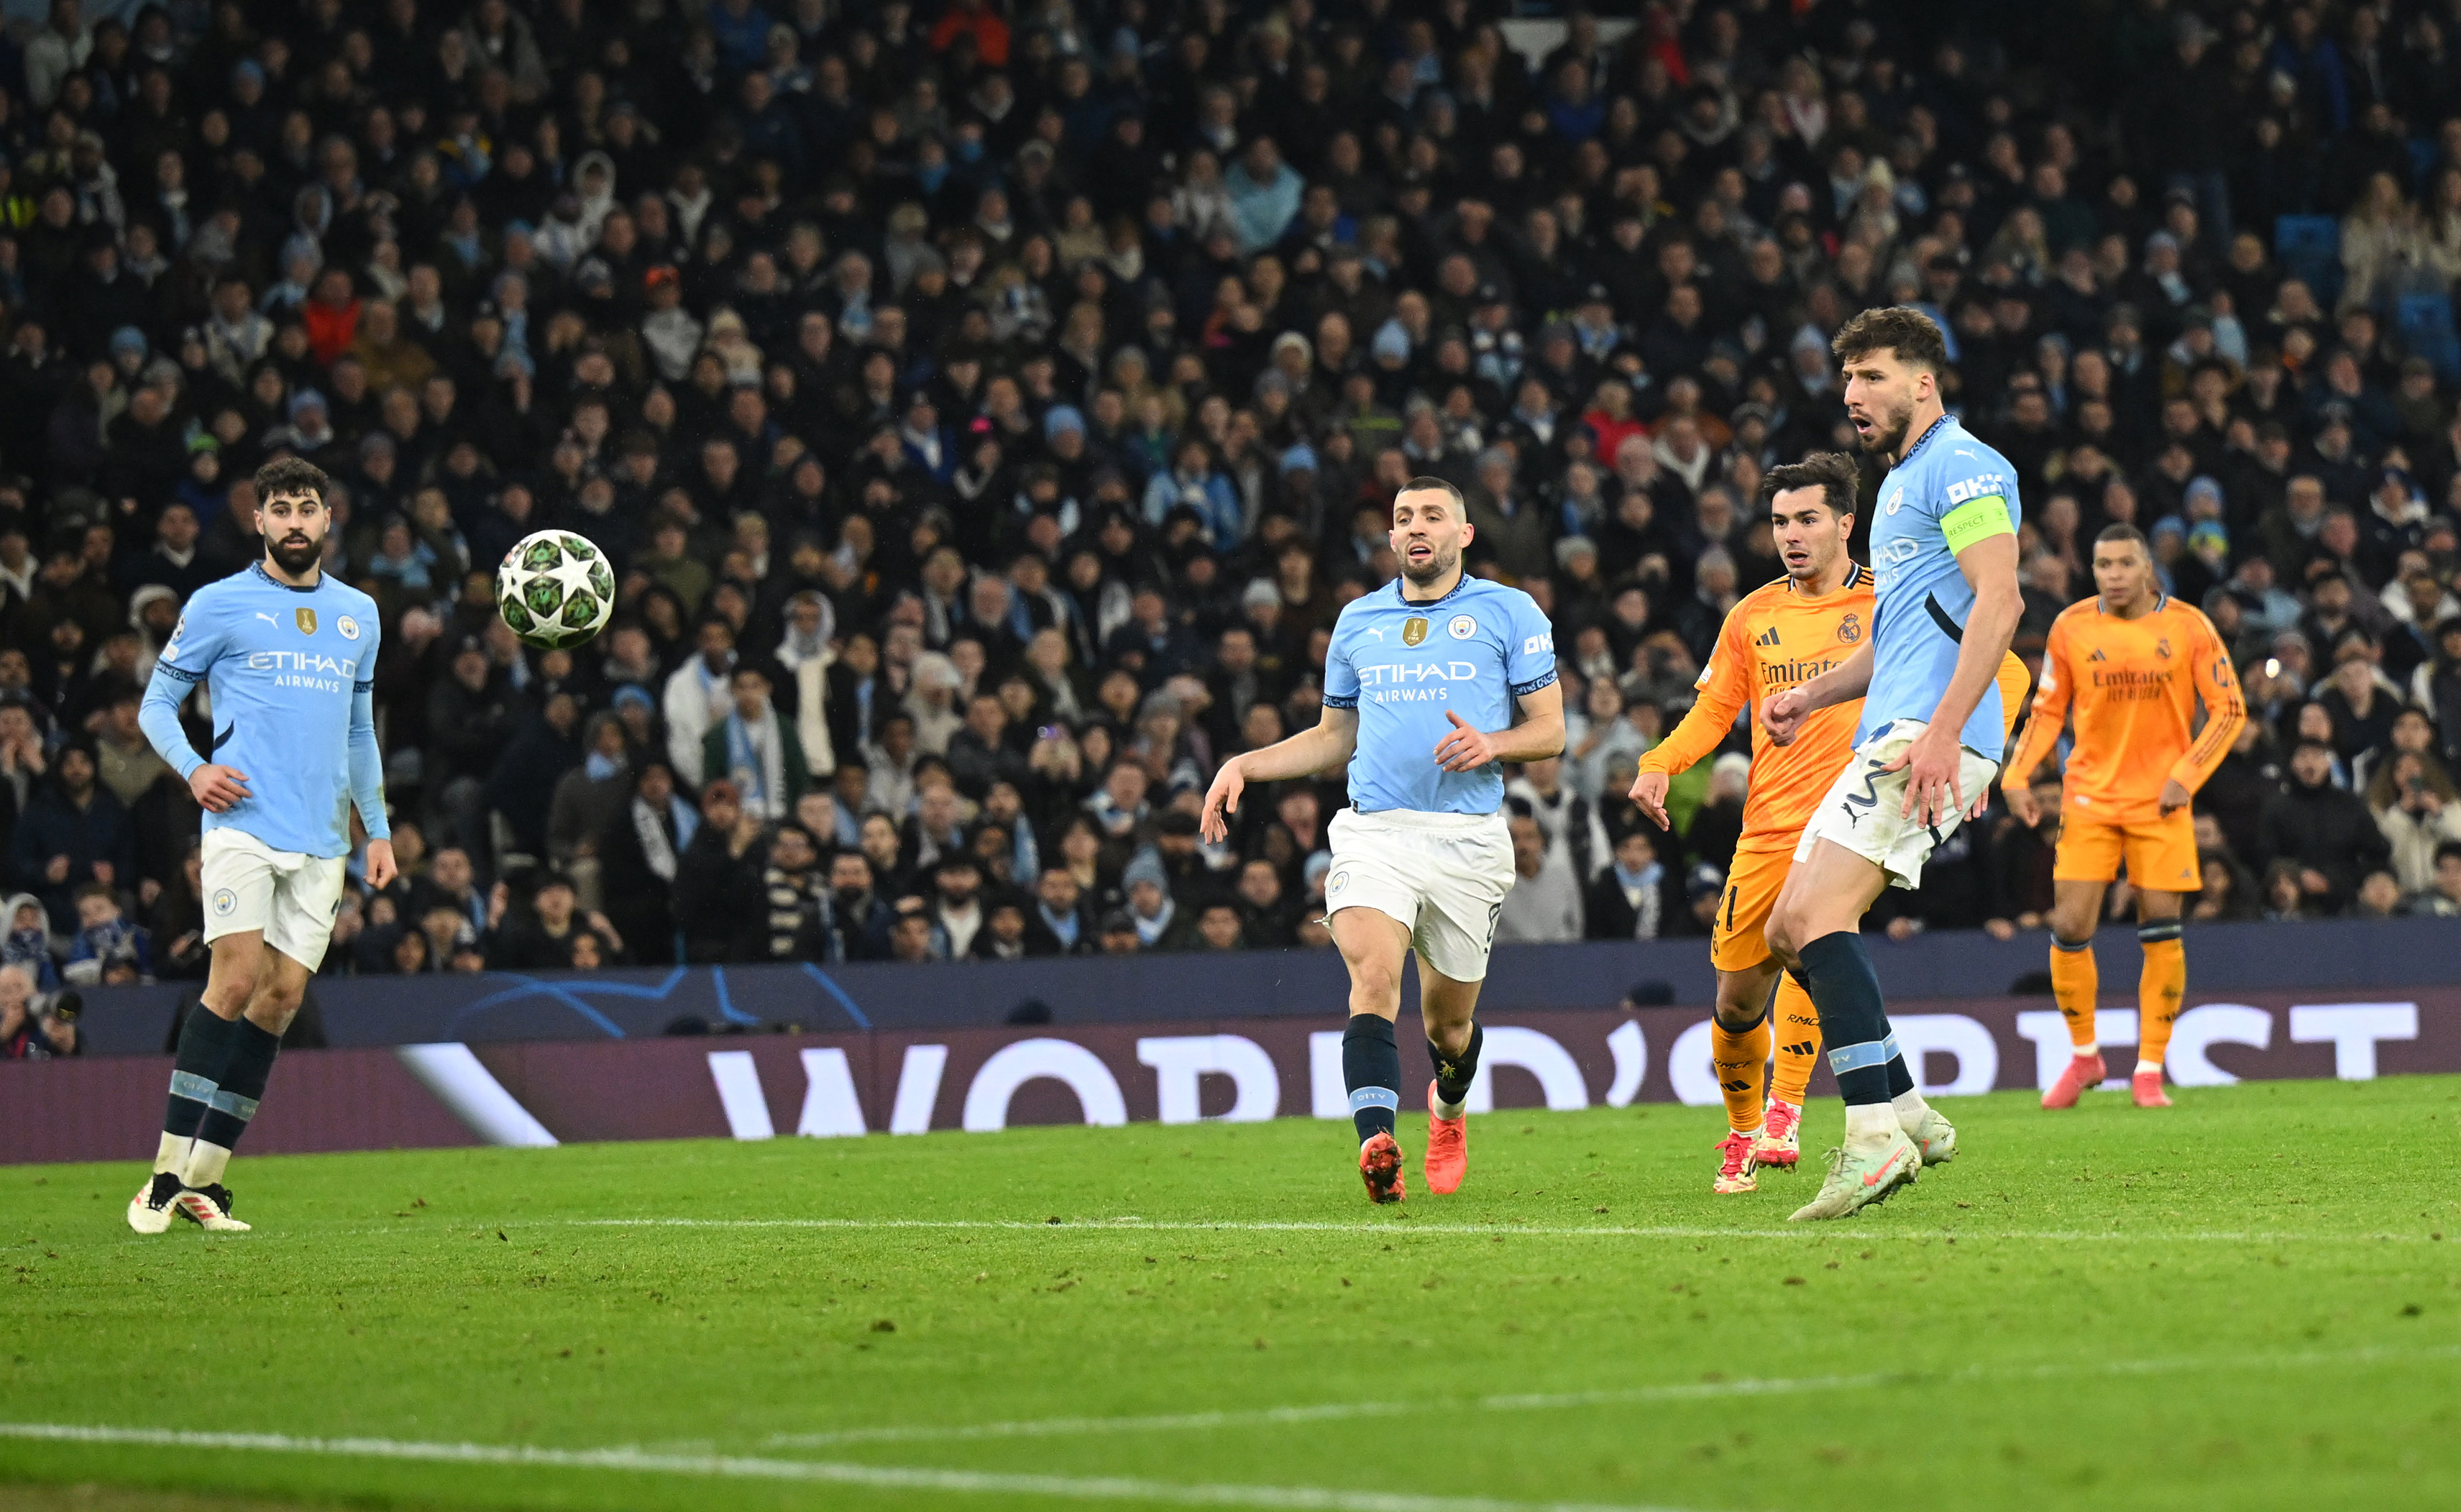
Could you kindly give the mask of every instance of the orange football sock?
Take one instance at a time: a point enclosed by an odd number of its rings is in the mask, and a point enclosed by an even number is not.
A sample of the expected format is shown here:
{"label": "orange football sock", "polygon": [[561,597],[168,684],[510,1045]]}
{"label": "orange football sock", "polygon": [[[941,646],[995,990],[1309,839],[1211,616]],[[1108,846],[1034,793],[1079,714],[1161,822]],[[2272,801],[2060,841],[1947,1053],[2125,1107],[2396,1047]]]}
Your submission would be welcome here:
{"label": "orange football sock", "polygon": [[1820,1051],[1822,1039],[1817,1011],[1804,987],[1791,972],[1781,973],[1769,1020],[1775,1028],[1775,1062],[1769,1096],[1799,1107],[1806,1101],[1807,1089]]}
{"label": "orange football sock", "polygon": [[2098,993],[2098,971],[2090,940],[2072,946],[2054,935],[2049,954],[2049,970],[2055,1001],[2066,1023],[2075,1054],[2089,1055],[2098,1052],[2095,1023],[2096,1001]]}
{"label": "orange football sock", "polygon": [[1730,1129],[1741,1132],[1758,1132],[1764,1124],[1763,1085],[1772,1041],[1769,1015],[1765,1012],[1753,1028],[1737,1033],[1712,1019],[1711,1043],[1714,1068],[1729,1116]]}
{"label": "orange football sock", "polygon": [[2186,979],[2184,943],[2178,936],[2180,926],[2175,921],[2139,930],[2144,959],[2140,979],[2140,1025],[2138,1071],[2161,1068],[2182,1003]]}

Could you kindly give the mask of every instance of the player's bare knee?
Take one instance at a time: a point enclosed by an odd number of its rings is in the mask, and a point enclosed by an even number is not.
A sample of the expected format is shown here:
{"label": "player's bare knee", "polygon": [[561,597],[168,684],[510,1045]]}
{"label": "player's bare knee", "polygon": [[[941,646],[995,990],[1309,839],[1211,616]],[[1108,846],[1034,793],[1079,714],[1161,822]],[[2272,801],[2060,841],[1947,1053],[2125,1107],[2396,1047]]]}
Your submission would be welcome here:
{"label": "player's bare knee", "polygon": [[1422,1002],[1423,1027],[1430,1043],[1448,1054],[1461,1054],[1466,1049],[1472,1028],[1473,1015],[1468,1010]]}
{"label": "player's bare knee", "polygon": [[1783,895],[1773,906],[1764,929],[1765,941],[1783,965],[1792,967],[1798,964],[1800,940],[1795,904],[1790,897]]}
{"label": "player's bare knee", "polygon": [[1767,1006],[1766,992],[1754,1000],[1722,992],[1713,1006],[1713,1015],[1721,1028],[1737,1033],[1748,1031],[1760,1022]]}
{"label": "player's bare knee", "polygon": [[246,1012],[247,1021],[265,1032],[278,1036],[285,1033],[300,1009],[302,994],[294,990],[286,994],[277,990],[269,990],[250,1002]]}
{"label": "player's bare knee", "polygon": [[1400,997],[1400,974],[1380,962],[1362,962],[1353,964],[1350,1003],[1352,1013],[1374,1012],[1389,1018],[1397,1015]]}
{"label": "player's bare knee", "polygon": [[249,1019],[269,1032],[280,1033],[300,1009],[304,996],[305,981],[289,981],[278,975],[265,978],[249,1000],[246,1012]]}

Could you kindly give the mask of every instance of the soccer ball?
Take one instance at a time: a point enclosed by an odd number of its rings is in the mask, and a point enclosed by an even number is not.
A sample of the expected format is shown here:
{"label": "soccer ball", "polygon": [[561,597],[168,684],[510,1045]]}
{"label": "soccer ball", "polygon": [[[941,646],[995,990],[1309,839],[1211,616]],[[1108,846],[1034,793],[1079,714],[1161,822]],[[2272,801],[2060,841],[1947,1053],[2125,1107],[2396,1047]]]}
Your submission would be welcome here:
{"label": "soccer ball", "polygon": [[610,618],[615,599],[615,582],[605,554],[586,538],[569,531],[547,528],[525,537],[511,548],[497,570],[498,606],[503,618],[520,640],[546,650],[576,646],[593,637]]}

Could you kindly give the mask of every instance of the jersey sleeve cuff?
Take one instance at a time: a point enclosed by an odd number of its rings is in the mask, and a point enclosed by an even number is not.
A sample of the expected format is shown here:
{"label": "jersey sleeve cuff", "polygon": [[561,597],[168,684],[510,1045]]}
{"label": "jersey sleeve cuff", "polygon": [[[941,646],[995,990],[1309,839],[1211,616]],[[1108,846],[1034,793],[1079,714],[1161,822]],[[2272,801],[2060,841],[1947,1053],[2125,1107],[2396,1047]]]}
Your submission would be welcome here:
{"label": "jersey sleeve cuff", "polygon": [[365,693],[372,692],[374,686],[373,679],[353,680],[353,693]]}
{"label": "jersey sleeve cuff", "polygon": [[192,685],[202,680],[201,673],[173,666],[166,662],[158,660],[156,664],[156,671],[183,683]]}
{"label": "jersey sleeve cuff", "polygon": [[1359,698],[1356,694],[1350,695],[1328,694],[1321,695],[1320,702],[1323,707],[1343,710],[1355,710],[1359,705]]}
{"label": "jersey sleeve cuff", "polygon": [[1556,683],[1558,679],[1558,671],[1551,667],[1544,674],[1530,681],[1509,684],[1509,692],[1516,698],[1528,695]]}

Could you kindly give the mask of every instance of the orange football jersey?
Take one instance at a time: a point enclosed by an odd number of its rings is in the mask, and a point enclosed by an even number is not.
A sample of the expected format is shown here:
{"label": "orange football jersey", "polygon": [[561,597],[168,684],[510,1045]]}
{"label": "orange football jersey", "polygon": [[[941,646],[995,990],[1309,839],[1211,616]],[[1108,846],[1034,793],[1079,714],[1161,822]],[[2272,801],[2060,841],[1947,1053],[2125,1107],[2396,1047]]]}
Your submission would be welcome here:
{"label": "orange football jersey", "polygon": [[[2230,751],[2245,719],[2244,704],[2225,645],[2201,610],[2164,595],[2151,612],[2131,622],[2103,611],[2098,596],[2073,605],[2059,616],[2048,637],[2032,723],[2009,771],[2029,775],[2049,755],[2072,711],[2076,734],[2064,772],[2064,808],[2078,818],[2111,824],[2141,822],[2159,818],[2159,793],[2166,780],[2176,779],[2193,795]],[[2202,731],[2194,728],[2197,702],[2207,710]]]}
{"label": "orange football jersey", "polygon": [[[1805,595],[1790,578],[1782,578],[1745,595],[1728,613],[1711,657],[1696,683],[1699,697],[1682,721],[1638,761],[1638,770],[1678,775],[1722,744],[1740,712],[1833,669],[1856,652],[1869,630],[1874,597],[1870,571],[1856,563],[1839,590],[1817,598]],[[1791,744],[1776,746],[1754,719],[1751,776],[1738,852],[1793,850],[1808,819],[1851,756],[1862,703],[1858,698],[1813,713]],[[2004,656],[1997,680],[2003,703],[2003,730],[2013,727],[2031,676],[2014,654]]]}
{"label": "orange football jersey", "polygon": [[[1728,613],[1712,655],[1696,682],[1697,701],[1678,726],[1639,760],[1639,770],[1678,775],[1722,744],[1740,713],[1781,692],[1827,672],[1851,656],[1869,632],[1874,597],[1870,571],[1857,563],[1839,590],[1816,599],[1804,594],[1790,578],[1781,578],[1743,597]],[[1754,721],[1750,783],[1738,851],[1791,850],[1809,816],[1851,756],[1861,704],[1858,699],[1813,713],[1790,746],[1776,746]]]}

